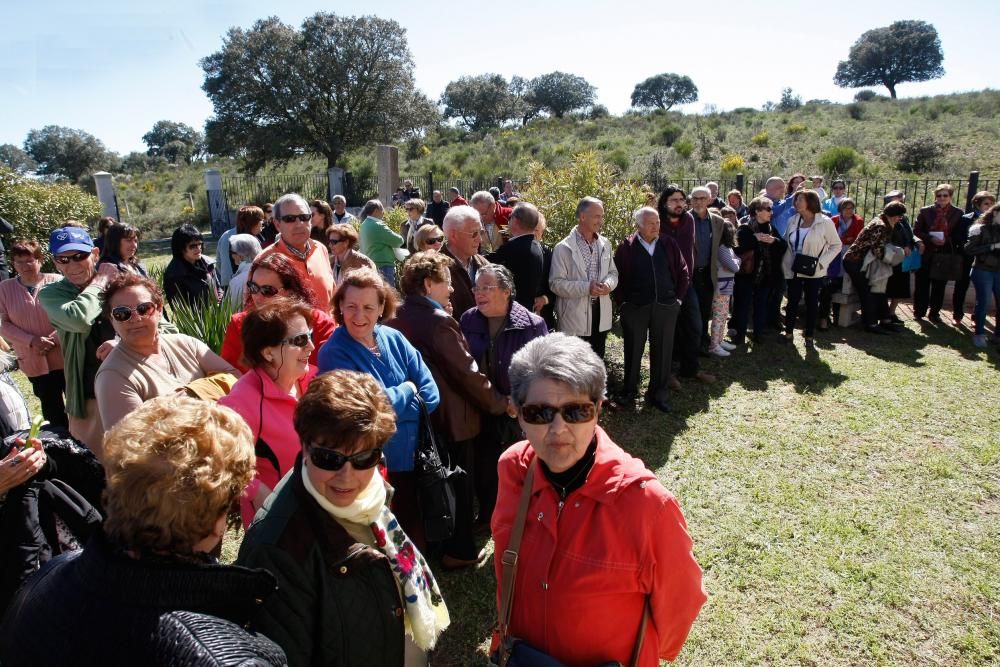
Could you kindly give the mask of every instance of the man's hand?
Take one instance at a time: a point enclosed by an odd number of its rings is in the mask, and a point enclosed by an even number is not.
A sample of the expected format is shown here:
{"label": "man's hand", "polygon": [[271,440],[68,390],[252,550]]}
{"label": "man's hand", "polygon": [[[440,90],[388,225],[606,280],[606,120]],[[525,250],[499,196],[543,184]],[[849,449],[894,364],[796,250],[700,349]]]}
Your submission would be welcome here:
{"label": "man's hand", "polygon": [[548,299],[546,295],[542,295],[535,298],[533,303],[533,307],[532,309],[535,314],[540,314],[544,306],[548,304]]}
{"label": "man's hand", "polygon": [[99,346],[96,351],[96,356],[99,361],[103,361],[118,344],[118,339],[111,339],[106,341]]}
{"label": "man's hand", "polygon": [[590,285],[590,296],[602,296],[606,295],[610,293],[610,289],[606,283],[596,281],[592,281]]}

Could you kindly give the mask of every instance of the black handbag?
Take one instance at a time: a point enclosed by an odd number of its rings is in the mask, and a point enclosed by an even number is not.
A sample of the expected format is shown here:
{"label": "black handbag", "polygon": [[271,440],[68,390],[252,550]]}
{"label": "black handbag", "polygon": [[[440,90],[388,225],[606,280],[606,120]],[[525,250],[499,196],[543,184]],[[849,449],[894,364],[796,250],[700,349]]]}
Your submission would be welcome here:
{"label": "black handbag", "polygon": [[466,475],[465,471],[458,467],[451,467],[446,452],[439,446],[438,439],[434,431],[426,405],[418,393],[414,396],[420,407],[421,412],[417,446],[415,452],[414,471],[418,489],[418,498],[427,541],[434,542],[446,540],[452,536],[455,528],[456,498],[452,482],[456,477]]}
{"label": "black handbag", "polygon": [[956,281],[962,278],[964,266],[964,259],[962,254],[956,252],[948,253],[935,252],[932,257],[930,264],[930,276],[931,280],[940,281]]}
{"label": "black handbag", "polygon": [[[799,253],[795,253],[792,265],[792,271],[794,275],[815,276],[818,266],[818,258]],[[799,237],[801,230],[801,221],[796,230],[796,240],[793,248],[799,248]]]}

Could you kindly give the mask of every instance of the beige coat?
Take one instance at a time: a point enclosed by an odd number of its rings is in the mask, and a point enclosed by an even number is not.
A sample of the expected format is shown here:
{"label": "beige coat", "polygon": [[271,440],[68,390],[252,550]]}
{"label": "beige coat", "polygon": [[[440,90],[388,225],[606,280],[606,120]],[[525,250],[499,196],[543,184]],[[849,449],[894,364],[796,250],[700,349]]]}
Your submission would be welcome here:
{"label": "beige coat", "polygon": [[[802,278],[826,278],[828,268],[833,259],[839,255],[842,245],[836,226],[831,219],[822,213],[818,213],[803,242],[802,254],[818,258],[816,274],[812,276],[798,275]],[[793,279],[792,266],[794,257],[796,253],[795,238],[801,219],[800,214],[795,214],[788,222],[784,238],[789,244],[783,259],[783,267],[785,279]]]}
{"label": "beige coat", "polygon": [[[569,236],[560,241],[553,250],[549,279],[549,285],[552,292],[558,296],[555,307],[559,330],[569,335],[588,336],[592,334],[592,313],[590,292],[590,281],[587,276],[586,263],[574,237],[575,231],[571,231]],[[618,286],[618,272],[613,260],[613,253],[610,242],[606,237],[598,235],[599,251],[599,281],[607,284],[612,291]],[[601,308],[601,319],[598,331],[608,331],[612,325],[612,305],[610,295],[600,296]]]}

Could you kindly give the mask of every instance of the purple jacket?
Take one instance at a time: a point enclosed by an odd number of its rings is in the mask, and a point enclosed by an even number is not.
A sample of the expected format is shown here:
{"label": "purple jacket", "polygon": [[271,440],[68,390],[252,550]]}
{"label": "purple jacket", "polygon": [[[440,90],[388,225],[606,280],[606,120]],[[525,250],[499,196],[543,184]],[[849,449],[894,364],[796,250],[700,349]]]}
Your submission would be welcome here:
{"label": "purple jacket", "polygon": [[678,246],[689,272],[693,271],[695,250],[695,222],[691,213],[686,211],[681,216],[680,223],[677,227],[673,227],[668,218],[661,221],[660,234],[674,240]]}
{"label": "purple jacket", "polygon": [[511,305],[505,325],[498,334],[494,344],[494,362],[492,368],[487,364],[486,356],[491,343],[487,318],[475,307],[464,312],[461,317],[461,328],[469,345],[469,350],[479,366],[481,371],[485,373],[499,392],[506,396],[510,396],[510,387],[508,371],[512,357],[523,346],[535,338],[547,335],[548,331],[546,324],[539,316],[531,312],[515,301]]}

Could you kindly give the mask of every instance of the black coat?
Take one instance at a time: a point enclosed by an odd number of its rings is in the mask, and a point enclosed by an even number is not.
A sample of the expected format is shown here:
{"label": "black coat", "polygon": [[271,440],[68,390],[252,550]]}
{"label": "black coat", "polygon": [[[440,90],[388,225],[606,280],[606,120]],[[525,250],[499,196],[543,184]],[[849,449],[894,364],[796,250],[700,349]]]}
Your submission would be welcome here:
{"label": "black coat", "polygon": [[547,285],[543,285],[544,273],[544,259],[541,245],[535,240],[532,234],[523,234],[512,239],[503,244],[495,252],[485,255],[489,262],[502,265],[510,270],[514,278],[515,300],[531,312],[535,298],[542,295]]}
{"label": "black coat", "polygon": [[[204,650],[211,645],[187,633],[180,645],[164,644],[162,635],[170,626],[163,617],[175,611],[190,611],[217,617],[246,627],[262,603],[275,591],[275,579],[268,572],[207,562],[129,558],[99,531],[82,551],[70,552],[52,560],[22,588],[0,627],[0,661],[7,667],[50,665],[138,665],[175,664],[172,652],[185,653],[188,641],[200,644]],[[229,636],[225,649],[231,651],[236,641],[259,642],[243,633],[236,637]],[[206,657],[202,664],[221,664]]]}
{"label": "black coat", "polygon": [[168,265],[164,273],[163,283],[166,300],[172,304],[181,299],[189,303],[202,302],[209,302],[213,303],[218,300],[218,285],[213,264],[202,258],[193,263],[188,262],[181,258],[174,257]]}

